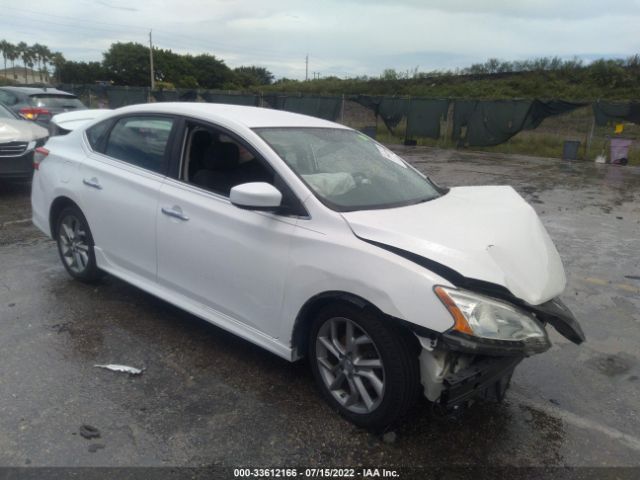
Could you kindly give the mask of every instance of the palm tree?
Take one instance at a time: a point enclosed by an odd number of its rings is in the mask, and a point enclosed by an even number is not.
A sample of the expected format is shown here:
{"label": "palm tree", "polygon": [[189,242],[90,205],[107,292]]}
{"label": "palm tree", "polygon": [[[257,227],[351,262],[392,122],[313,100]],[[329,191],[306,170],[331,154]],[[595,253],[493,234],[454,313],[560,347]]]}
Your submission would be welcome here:
{"label": "palm tree", "polygon": [[15,72],[15,61],[19,56],[18,46],[17,45],[9,44],[8,52],[7,54],[7,58],[11,61],[12,65],[12,71],[14,79],[14,81],[17,77],[17,76]]}
{"label": "palm tree", "polygon": [[12,46],[12,45],[4,39],[0,41],[0,50],[2,53],[3,58],[4,62],[4,73],[5,79],[7,76],[7,59],[9,55],[9,52]]}
{"label": "palm tree", "polygon": [[49,83],[49,76],[48,63],[51,61],[52,53],[47,46],[42,46],[41,51],[42,71],[44,74],[46,83]]}
{"label": "palm tree", "polygon": [[25,42],[19,42],[17,46],[17,56],[22,59],[25,73],[25,83],[28,83],[28,74],[27,65],[30,58],[30,50],[28,46]]}
{"label": "palm tree", "polygon": [[37,69],[39,73],[40,81],[42,81],[42,51],[44,47],[41,44],[35,43],[30,48],[32,56],[32,60],[34,60],[37,65]]}
{"label": "palm tree", "polygon": [[62,68],[66,62],[66,60],[61,52],[53,52],[51,55],[51,63],[54,65],[58,83],[61,83],[61,74]]}
{"label": "palm tree", "polygon": [[27,58],[26,62],[28,66],[32,73],[32,81],[35,82],[34,61],[35,61],[37,57],[37,53],[34,51],[33,47],[28,47]]}

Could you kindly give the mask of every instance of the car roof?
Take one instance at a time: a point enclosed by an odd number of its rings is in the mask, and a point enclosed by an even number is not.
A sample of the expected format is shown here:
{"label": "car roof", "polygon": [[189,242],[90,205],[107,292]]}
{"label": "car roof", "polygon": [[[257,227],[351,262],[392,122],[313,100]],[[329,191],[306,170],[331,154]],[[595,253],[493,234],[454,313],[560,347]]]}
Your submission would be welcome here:
{"label": "car roof", "polygon": [[119,108],[113,111],[114,115],[126,113],[162,113],[184,115],[217,122],[231,121],[249,128],[274,127],[303,127],[336,128],[348,129],[348,127],[332,122],[318,118],[295,113],[267,108],[222,104],[187,102],[160,102],[135,105]]}
{"label": "car roof", "polygon": [[59,90],[55,88],[41,87],[30,87],[8,86],[2,86],[0,89],[11,91],[28,95],[47,94],[72,96],[76,97],[71,93]]}

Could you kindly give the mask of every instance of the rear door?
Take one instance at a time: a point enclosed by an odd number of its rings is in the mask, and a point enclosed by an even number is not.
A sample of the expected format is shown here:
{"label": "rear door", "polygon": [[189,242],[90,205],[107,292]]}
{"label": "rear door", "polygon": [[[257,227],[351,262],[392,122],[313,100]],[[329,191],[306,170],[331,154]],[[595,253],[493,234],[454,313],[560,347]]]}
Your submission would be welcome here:
{"label": "rear door", "polygon": [[91,147],[87,160],[82,166],[81,185],[82,207],[93,234],[98,265],[114,273],[126,274],[155,282],[156,268],[156,251],[155,228],[159,189],[166,174],[171,140],[176,119],[172,116],[134,114],[99,123],[87,131],[87,139]]}

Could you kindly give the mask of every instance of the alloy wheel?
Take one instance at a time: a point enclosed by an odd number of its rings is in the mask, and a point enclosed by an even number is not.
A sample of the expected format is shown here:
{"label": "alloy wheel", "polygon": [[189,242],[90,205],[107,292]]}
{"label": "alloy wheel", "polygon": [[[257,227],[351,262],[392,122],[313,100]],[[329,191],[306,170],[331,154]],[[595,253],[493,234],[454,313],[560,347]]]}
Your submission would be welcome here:
{"label": "alloy wheel", "polygon": [[73,272],[77,274],[82,274],[89,263],[89,245],[87,241],[87,234],[80,219],[73,215],[66,215],[60,223],[58,236],[62,257],[68,268]]}
{"label": "alloy wheel", "polygon": [[335,317],[327,320],[318,331],[316,339],[316,359],[321,378],[329,391],[341,406],[354,413],[365,414],[373,412],[380,404],[383,398],[385,390],[385,374],[382,358],[373,340],[367,332],[353,320],[341,317]]}

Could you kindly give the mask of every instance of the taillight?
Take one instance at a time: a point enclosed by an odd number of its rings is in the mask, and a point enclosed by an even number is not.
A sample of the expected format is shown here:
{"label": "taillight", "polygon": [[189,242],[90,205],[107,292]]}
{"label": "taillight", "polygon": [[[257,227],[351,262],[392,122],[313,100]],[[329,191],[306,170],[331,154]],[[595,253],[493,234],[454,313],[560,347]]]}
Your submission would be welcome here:
{"label": "taillight", "polygon": [[43,147],[39,147],[34,150],[33,159],[33,167],[35,170],[39,170],[39,167],[42,161],[48,156],[49,152],[50,151]]}
{"label": "taillight", "polygon": [[20,113],[25,119],[30,120],[36,120],[39,116],[44,115],[50,115],[50,111],[46,108],[34,107],[26,107],[20,109]]}

